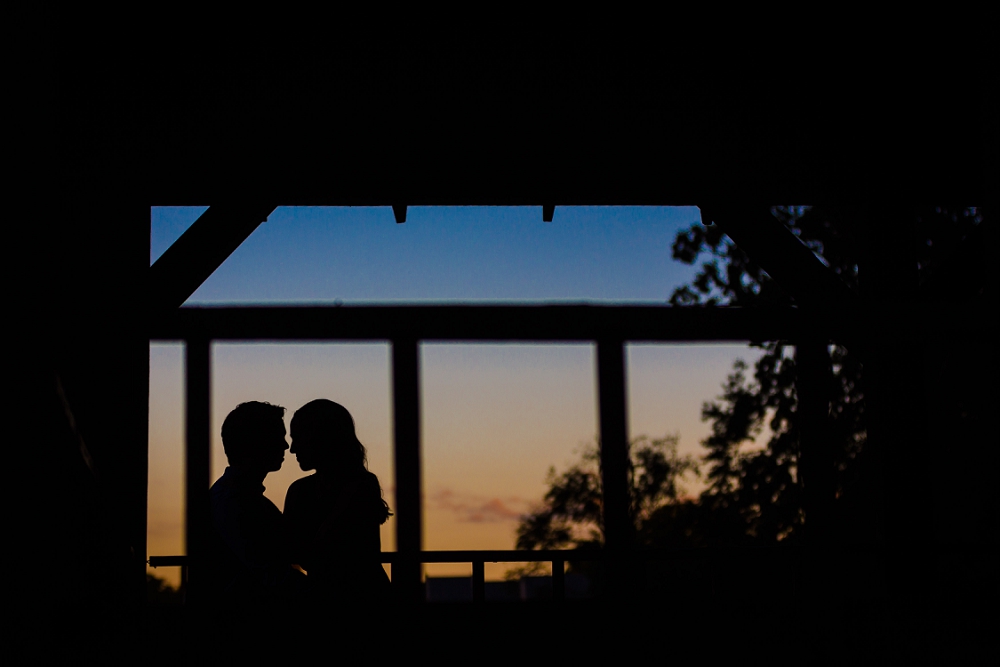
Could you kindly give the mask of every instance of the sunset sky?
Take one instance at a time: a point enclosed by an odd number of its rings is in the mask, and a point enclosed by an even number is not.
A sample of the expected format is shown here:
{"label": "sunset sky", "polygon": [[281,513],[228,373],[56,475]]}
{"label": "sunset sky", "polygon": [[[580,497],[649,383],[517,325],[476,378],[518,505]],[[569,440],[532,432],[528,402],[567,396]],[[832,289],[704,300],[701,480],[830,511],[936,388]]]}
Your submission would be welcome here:
{"label": "sunset sky", "polygon": [[[410,207],[405,224],[396,225],[389,207],[321,208],[278,208],[190,298],[186,304],[513,302],[665,303],[674,288],[690,280],[696,269],[670,259],[675,233],[701,219],[697,207],[558,207],[552,223],[542,223],[541,207]],[[425,344],[421,347],[424,545],[427,549],[513,549],[517,517],[541,499],[549,466],[564,469],[596,435],[595,355],[592,345]],[[322,396],[341,403],[353,413],[361,441],[368,447],[370,468],[380,479],[392,507],[390,363],[388,344],[216,344],[213,349],[213,480],[226,468],[219,430],[226,414],[241,401],[262,400],[287,407],[286,424],[297,407]],[[710,426],[699,421],[701,404],[717,395],[735,357],[753,360],[758,352],[743,345],[632,345],[628,347],[629,428],[631,436],[679,434],[681,451],[697,454]],[[179,343],[150,345],[150,401],[149,554],[183,554],[183,348]],[[152,208],[151,264],[204,211],[206,207]],[[288,484],[304,474],[288,453],[283,468],[266,479],[266,493],[281,509]],[[430,575],[471,573],[469,564],[427,566]],[[394,549],[394,526],[391,518],[382,531],[383,550]],[[487,564],[486,578],[500,578],[508,566]],[[177,574],[167,567],[156,573],[176,582]],[[694,494],[701,487],[692,479],[688,489]]]}

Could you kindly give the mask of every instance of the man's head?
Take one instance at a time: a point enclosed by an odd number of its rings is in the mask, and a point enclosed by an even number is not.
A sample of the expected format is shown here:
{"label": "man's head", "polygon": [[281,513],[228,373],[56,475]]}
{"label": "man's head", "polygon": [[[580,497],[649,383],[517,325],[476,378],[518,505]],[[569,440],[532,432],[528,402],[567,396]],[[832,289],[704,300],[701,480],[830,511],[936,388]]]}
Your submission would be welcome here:
{"label": "man's head", "polygon": [[283,417],[286,408],[267,403],[254,401],[240,404],[227,416],[222,426],[222,438],[225,451],[231,466],[248,469],[264,473],[279,470],[284,459],[284,454],[288,447]]}

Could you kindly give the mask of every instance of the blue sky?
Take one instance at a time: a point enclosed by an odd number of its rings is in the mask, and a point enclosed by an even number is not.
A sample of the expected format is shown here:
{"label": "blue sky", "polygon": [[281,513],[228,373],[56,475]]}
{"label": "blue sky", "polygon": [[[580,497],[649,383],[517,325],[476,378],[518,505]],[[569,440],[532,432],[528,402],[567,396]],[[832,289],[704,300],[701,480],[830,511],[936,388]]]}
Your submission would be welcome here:
{"label": "blue sky", "polygon": [[[537,301],[666,302],[674,287],[691,279],[695,268],[671,260],[671,246],[677,231],[701,220],[696,207],[557,207],[553,222],[542,223],[541,207],[410,207],[405,224],[396,224],[389,207],[279,207],[189,300],[188,304],[245,303],[476,301]],[[151,264],[204,211],[205,207],[152,208]]]}

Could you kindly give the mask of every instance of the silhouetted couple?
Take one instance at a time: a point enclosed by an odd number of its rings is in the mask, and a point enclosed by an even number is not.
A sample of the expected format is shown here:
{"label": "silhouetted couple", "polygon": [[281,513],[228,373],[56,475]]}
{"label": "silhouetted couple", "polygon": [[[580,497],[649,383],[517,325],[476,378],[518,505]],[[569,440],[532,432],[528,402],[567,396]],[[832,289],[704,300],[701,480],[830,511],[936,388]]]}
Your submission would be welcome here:
{"label": "silhouetted couple", "polygon": [[314,474],[295,481],[287,492],[284,515],[263,494],[266,474],[280,469],[288,446],[283,418],[285,408],[261,402],[242,403],[228,415],[222,426],[222,438],[229,465],[211,489],[213,528],[206,579],[214,599],[223,604],[248,604],[272,602],[341,602],[353,604],[385,600],[389,595],[389,581],[378,559],[381,551],[379,526],[391,515],[376,476],[367,470],[367,451],[357,437],[352,416],[342,405],[320,398],[298,409],[291,420],[291,449],[303,471],[316,470]]}

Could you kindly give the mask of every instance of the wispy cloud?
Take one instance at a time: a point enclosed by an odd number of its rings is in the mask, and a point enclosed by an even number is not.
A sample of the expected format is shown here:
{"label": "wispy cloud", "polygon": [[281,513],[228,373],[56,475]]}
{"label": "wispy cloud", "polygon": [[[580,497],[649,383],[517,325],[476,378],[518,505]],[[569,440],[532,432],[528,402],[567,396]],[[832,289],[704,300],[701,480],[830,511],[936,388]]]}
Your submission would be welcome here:
{"label": "wispy cloud", "polygon": [[449,488],[444,488],[433,493],[430,497],[434,508],[453,512],[458,516],[458,521],[477,523],[494,523],[517,520],[529,510],[529,502],[525,499],[515,496],[509,496],[505,498],[483,496],[455,491]]}

